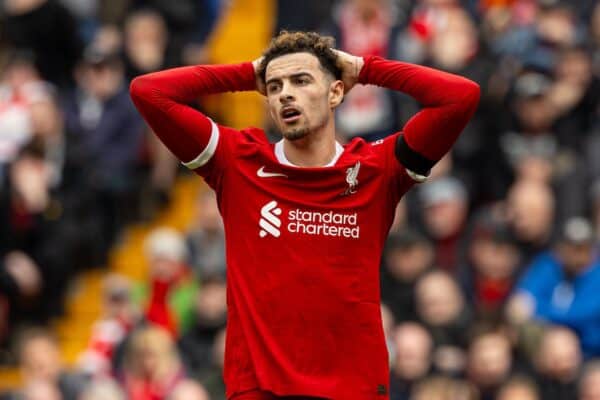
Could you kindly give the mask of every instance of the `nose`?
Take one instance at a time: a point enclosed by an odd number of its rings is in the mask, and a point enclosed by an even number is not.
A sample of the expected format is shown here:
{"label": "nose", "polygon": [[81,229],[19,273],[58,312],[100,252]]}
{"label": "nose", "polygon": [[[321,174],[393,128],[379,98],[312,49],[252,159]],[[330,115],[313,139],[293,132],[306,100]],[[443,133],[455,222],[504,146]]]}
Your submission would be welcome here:
{"label": "nose", "polygon": [[284,83],[281,91],[279,95],[279,99],[282,104],[287,104],[294,101],[295,99],[294,95],[292,91],[291,85]]}

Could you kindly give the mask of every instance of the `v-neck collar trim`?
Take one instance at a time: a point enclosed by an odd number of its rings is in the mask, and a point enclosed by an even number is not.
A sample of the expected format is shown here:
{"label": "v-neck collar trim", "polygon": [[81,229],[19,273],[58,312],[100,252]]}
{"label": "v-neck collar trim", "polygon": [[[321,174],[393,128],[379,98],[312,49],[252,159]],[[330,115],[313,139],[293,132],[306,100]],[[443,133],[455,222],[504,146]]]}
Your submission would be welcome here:
{"label": "v-neck collar trim", "polygon": [[[275,143],[275,155],[280,164],[301,168],[303,168],[290,162],[287,158],[284,153],[283,144],[284,140],[283,139]],[[341,156],[344,150],[343,146],[338,142],[336,140],[335,147],[335,154],[331,161],[327,164],[321,167],[330,167],[335,165],[338,160]]]}

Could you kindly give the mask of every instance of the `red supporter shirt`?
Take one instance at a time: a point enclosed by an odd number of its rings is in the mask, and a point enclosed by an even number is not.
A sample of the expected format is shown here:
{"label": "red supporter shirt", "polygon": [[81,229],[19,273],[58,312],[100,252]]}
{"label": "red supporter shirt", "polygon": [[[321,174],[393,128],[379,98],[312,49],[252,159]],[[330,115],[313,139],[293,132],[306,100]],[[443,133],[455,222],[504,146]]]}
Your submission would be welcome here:
{"label": "red supporter shirt", "polygon": [[419,176],[405,169],[395,155],[396,139],[402,134],[406,148],[427,160],[436,161],[447,152],[476,108],[479,96],[477,85],[461,77],[419,66],[371,57],[366,59],[359,81],[406,92],[416,98],[425,107],[406,124],[403,131],[371,144],[357,138],[344,147],[338,144],[335,158],[328,166],[314,168],[295,167],[285,159],[282,142],[270,144],[262,130],[253,128],[238,131],[215,123],[187,104],[201,94],[255,89],[254,72],[251,64],[185,67],[143,76],[133,81],[130,91],[135,104],[161,140],[190,168],[203,177],[216,192],[220,211],[224,221],[227,247],[228,319],[224,375],[228,398],[253,388],[287,396],[298,395],[320,397],[335,400],[388,400],[388,358],[380,314],[379,267],[381,252],[399,199],[415,182]]}

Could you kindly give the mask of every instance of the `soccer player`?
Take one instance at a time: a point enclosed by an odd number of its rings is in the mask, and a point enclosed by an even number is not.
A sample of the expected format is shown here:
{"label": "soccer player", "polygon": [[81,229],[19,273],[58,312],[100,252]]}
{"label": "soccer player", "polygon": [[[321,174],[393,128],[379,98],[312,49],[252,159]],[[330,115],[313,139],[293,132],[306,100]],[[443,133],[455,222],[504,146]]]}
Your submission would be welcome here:
{"label": "soccer player", "polygon": [[[274,39],[259,60],[233,65],[204,65],[178,68],[139,77],[132,82],[131,94],[136,106],[165,145],[216,192],[226,234],[228,320],[224,374],[228,400],[264,400],[286,398],[348,400],[388,400],[388,357],[382,327],[379,300],[379,263],[382,250],[399,198],[417,182],[424,181],[432,167],[449,149],[477,107],[480,87],[465,78],[415,65],[373,57],[358,57],[333,49],[333,40],[315,33],[283,32]],[[425,107],[407,123],[403,130],[371,144],[357,138],[344,146],[335,141],[334,112],[346,93],[357,83],[378,85],[411,95]],[[218,124],[188,105],[203,94],[257,89],[266,95],[270,115],[284,138],[275,144],[269,143],[263,130],[255,128],[237,130]]]}

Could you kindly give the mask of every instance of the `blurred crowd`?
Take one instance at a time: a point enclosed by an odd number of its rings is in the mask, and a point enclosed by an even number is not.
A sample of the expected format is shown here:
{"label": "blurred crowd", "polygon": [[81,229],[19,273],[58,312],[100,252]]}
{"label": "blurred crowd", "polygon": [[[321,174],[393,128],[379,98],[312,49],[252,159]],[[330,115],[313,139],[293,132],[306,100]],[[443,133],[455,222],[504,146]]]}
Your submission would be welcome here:
{"label": "blurred crowd", "polygon": [[[600,206],[600,4],[594,0],[275,0],[274,31],[308,29],[335,36],[338,48],[360,56],[374,55],[426,65],[463,75],[479,83],[483,91],[479,108],[450,154],[435,167],[427,183],[417,186],[400,202],[381,264],[382,319],[390,356],[390,398],[394,400],[600,400],[600,392]],[[160,227],[146,238],[144,250],[149,279],[139,283],[111,273],[104,280],[101,318],[92,326],[89,344],[74,367],[66,367],[48,322],[64,313],[64,299],[70,280],[84,269],[106,266],[109,252],[128,224],[153,218],[168,201],[177,175],[185,172],[144,123],[129,99],[128,84],[134,76],[170,67],[211,62],[205,49],[217,23],[236,0],[4,0],[0,7],[0,348],[0,363],[19,365],[24,385],[0,398],[32,400],[169,399],[224,400],[222,373],[227,308],[223,230],[214,194],[204,189],[197,195],[195,219],[188,233]],[[400,129],[420,106],[404,94],[369,86],[353,88],[336,114],[340,142],[359,136],[373,141]],[[268,121],[264,128],[276,137]]]}

